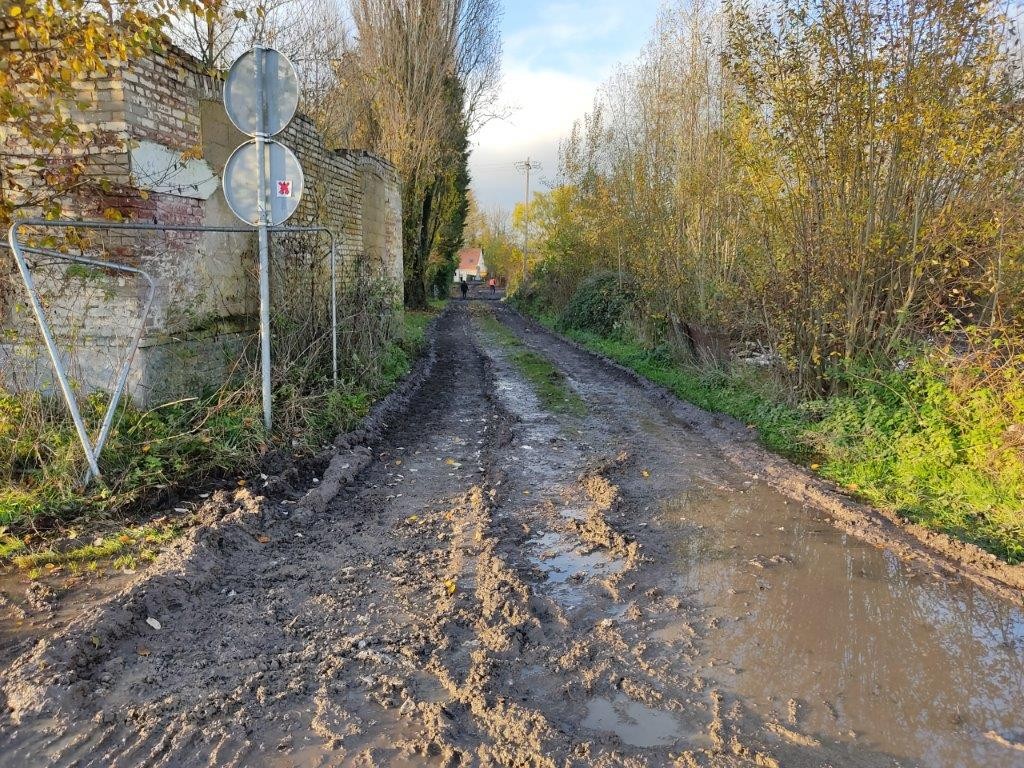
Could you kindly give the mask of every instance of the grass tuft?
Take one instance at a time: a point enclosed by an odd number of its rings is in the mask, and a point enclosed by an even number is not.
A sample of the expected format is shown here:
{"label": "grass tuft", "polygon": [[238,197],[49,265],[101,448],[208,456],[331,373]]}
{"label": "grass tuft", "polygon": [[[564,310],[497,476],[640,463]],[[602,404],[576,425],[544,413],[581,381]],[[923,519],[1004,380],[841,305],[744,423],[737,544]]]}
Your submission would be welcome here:
{"label": "grass tuft", "polygon": [[553,412],[581,416],[586,413],[585,403],[568,385],[565,378],[548,359],[526,348],[515,334],[495,317],[489,307],[477,303],[481,310],[474,311],[474,316],[486,333],[508,352],[508,359],[531,385],[544,407]]}

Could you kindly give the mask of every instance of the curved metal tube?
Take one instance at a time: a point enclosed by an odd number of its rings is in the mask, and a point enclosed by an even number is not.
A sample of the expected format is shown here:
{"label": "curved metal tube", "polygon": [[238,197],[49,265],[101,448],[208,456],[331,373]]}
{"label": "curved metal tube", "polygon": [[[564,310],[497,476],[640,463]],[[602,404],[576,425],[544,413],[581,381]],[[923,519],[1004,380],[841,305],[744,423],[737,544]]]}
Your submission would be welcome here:
{"label": "curved metal tube", "polygon": [[[8,230],[8,244],[13,253],[50,357],[52,365],[89,467],[83,482],[87,485],[92,478],[101,476],[98,458],[108,438],[116,410],[124,391],[134,358],[155,298],[156,284],[151,275],[141,269],[117,263],[66,254],[21,243],[17,236],[22,227],[37,226],[77,229],[104,229],[146,231],[249,233],[255,231],[253,227],[145,224],[98,221],[54,221],[37,218],[16,221]],[[26,252],[70,262],[140,275],[149,285],[139,324],[133,335],[128,353],[122,366],[95,444],[91,441],[46,317],[25,256]],[[335,235],[327,227],[267,227],[271,232],[313,232],[326,233],[330,241],[330,253],[333,381],[337,384],[337,295]]]}

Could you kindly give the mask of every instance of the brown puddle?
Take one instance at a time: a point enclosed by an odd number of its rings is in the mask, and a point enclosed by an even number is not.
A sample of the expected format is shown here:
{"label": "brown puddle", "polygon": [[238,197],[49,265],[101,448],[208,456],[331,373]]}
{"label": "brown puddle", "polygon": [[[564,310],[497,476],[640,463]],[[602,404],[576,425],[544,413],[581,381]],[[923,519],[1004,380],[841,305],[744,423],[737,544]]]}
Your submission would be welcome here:
{"label": "brown puddle", "polygon": [[[754,485],[741,494],[733,492],[686,498],[666,506],[666,522],[681,525],[678,588],[707,606],[705,674],[740,694],[764,716],[807,733],[867,746],[892,755],[901,765],[983,767],[1024,766],[1024,752],[1017,748],[1024,740],[1024,611],[967,583],[953,583],[913,571],[892,554],[843,534],[805,508],[762,485]],[[670,645],[689,636],[667,624],[653,637]]]}
{"label": "brown puddle", "polygon": [[588,703],[585,717],[581,723],[583,727],[594,731],[614,733],[623,743],[638,747],[650,747],[671,745],[679,741],[683,734],[683,726],[672,713],[654,709],[620,694],[614,700],[596,696]]}

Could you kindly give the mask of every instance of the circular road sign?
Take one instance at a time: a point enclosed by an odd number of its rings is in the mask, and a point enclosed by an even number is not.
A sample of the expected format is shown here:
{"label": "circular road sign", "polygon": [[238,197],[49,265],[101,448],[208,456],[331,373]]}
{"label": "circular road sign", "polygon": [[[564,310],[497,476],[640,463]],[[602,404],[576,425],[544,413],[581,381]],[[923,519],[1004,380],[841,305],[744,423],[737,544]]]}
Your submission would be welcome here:
{"label": "circular road sign", "polygon": [[[293,117],[298,106],[299,86],[295,71],[291,63],[285,55],[273,48],[257,47],[241,55],[231,66],[224,85],[223,98],[226,112],[234,125],[245,134],[253,136],[261,132],[268,136],[275,135],[284,129]],[[260,97],[261,93],[265,108],[261,113]]]}
{"label": "circular road sign", "polygon": [[[264,144],[264,161],[268,224],[274,227],[283,223],[295,212],[303,193],[304,177],[300,163],[292,151],[276,141],[266,140]],[[256,140],[252,140],[241,145],[234,150],[224,167],[222,183],[226,201],[231,209],[239,219],[254,226],[259,224],[258,155]]]}

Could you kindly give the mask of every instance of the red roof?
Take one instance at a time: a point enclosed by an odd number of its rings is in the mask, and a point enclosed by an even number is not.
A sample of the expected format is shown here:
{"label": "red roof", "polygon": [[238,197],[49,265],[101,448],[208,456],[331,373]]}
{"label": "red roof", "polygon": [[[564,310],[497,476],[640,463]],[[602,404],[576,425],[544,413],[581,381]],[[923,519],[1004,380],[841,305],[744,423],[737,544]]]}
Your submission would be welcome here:
{"label": "red roof", "polygon": [[477,270],[482,256],[482,250],[479,248],[463,248],[459,253],[459,269],[465,271],[472,272]]}

